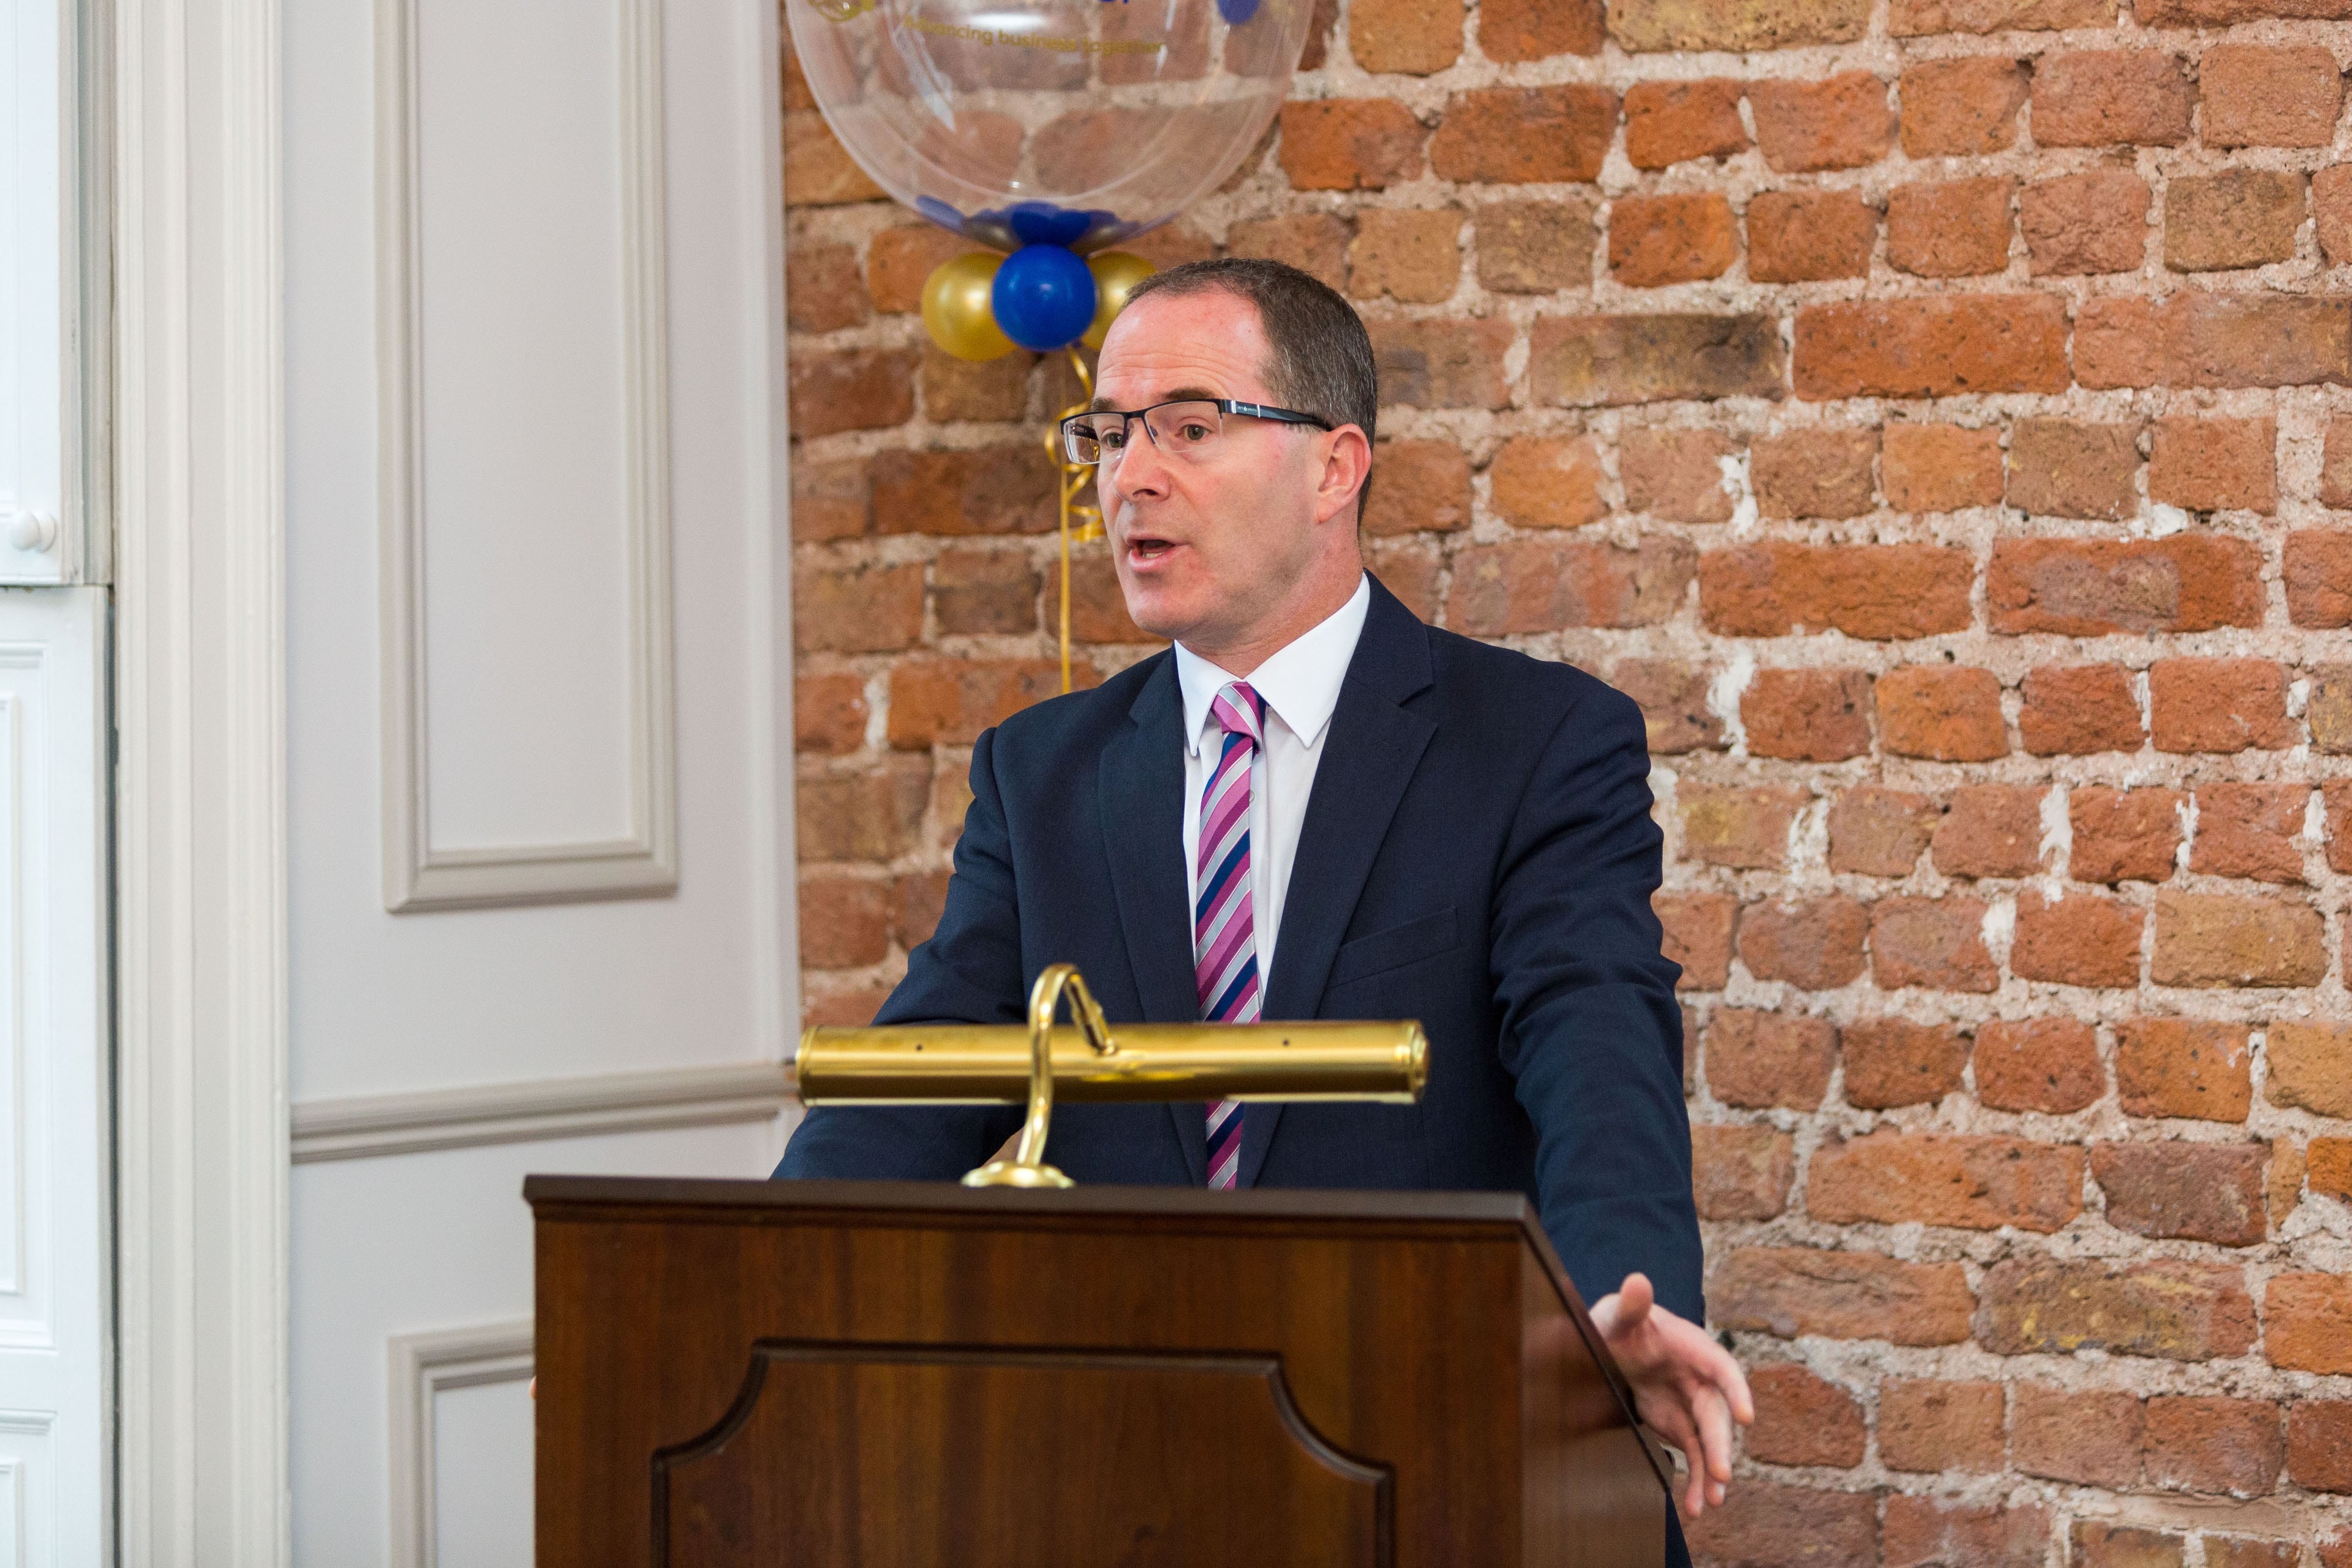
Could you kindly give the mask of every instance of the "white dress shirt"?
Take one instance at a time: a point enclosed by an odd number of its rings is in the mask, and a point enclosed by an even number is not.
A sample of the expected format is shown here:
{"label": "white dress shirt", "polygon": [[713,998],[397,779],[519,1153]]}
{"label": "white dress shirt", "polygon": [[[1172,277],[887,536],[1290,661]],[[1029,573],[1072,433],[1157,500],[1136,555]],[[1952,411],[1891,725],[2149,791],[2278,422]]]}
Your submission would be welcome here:
{"label": "white dress shirt", "polygon": [[[1317,769],[1338,697],[1370,610],[1369,579],[1360,579],[1356,591],[1339,610],[1265,660],[1245,681],[1265,702],[1264,741],[1252,763],[1250,836],[1255,946],[1261,998],[1269,984],[1283,905]],[[1191,908],[1197,909],[1199,815],[1202,793],[1222,748],[1223,732],[1210,710],[1217,692],[1237,678],[1177,643],[1174,650],[1186,723],[1186,800],[1182,833]]]}

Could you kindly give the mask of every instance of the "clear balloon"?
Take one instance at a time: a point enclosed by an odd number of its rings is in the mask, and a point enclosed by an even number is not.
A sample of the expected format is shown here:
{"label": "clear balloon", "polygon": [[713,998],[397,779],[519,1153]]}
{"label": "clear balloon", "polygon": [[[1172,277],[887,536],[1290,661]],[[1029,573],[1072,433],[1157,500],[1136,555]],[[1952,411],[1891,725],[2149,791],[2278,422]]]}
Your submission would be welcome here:
{"label": "clear balloon", "polygon": [[1107,248],[1166,221],[1228,177],[1260,139],[1284,99],[1307,35],[1313,0],[785,0],[794,50],[813,94],[851,157],[890,194],[949,229],[1008,253],[1029,244],[1063,245],[1083,255]]}

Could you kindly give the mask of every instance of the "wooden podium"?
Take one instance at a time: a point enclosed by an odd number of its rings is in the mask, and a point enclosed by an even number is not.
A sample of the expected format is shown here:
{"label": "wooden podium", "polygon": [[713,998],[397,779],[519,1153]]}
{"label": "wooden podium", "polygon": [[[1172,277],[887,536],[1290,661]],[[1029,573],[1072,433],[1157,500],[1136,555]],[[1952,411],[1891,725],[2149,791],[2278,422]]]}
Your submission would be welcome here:
{"label": "wooden podium", "polygon": [[1668,1471],[1632,1419],[1630,1399],[1528,1205],[1517,1196],[1085,1187],[1055,1193],[899,1183],[737,1182],[531,1176],[537,1250],[537,1554],[542,1568],[841,1565],[845,1568],[1286,1568],[1569,1564],[1653,1568],[1663,1560]]}

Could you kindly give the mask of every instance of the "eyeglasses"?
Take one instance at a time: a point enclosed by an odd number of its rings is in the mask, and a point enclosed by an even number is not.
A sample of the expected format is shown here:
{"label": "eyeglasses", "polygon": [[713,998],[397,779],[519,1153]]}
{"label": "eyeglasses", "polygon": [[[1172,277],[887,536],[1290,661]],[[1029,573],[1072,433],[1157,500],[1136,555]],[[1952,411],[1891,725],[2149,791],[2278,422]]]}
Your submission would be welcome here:
{"label": "eyeglasses", "polygon": [[1193,461],[1216,445],[1223,432],[1224,416],[1233,415],[1332,430],[1338,427],[1321,416],[1277,407],[1227,399],[1165,402],[1136,412],[1099,411],[1072,415],[1060,423],[1065,449],[1071,462],[1088,465],[1115,461],[1125,452],[1131,424],[1139,422],[1158,451]]}

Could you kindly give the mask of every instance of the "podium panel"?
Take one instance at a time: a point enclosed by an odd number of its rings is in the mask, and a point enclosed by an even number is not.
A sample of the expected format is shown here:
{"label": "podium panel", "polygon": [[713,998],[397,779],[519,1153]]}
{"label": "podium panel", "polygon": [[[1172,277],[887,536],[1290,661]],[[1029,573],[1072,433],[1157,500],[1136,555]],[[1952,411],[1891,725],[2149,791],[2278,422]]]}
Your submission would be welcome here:
{"label": "podium panel", "polygon": [[538,1247],[538,1556],[541,1565],[1097,1564],[1153,1568],[1480,1564],[1654,1565],[1663,1558],[1666,1490],[1657,1454],[1633,1427],[1625,1393],[1523,1199],[1515,1196],[1114,1188],[994,1192],[927,1184],[698,1182],[531,1177]]}

